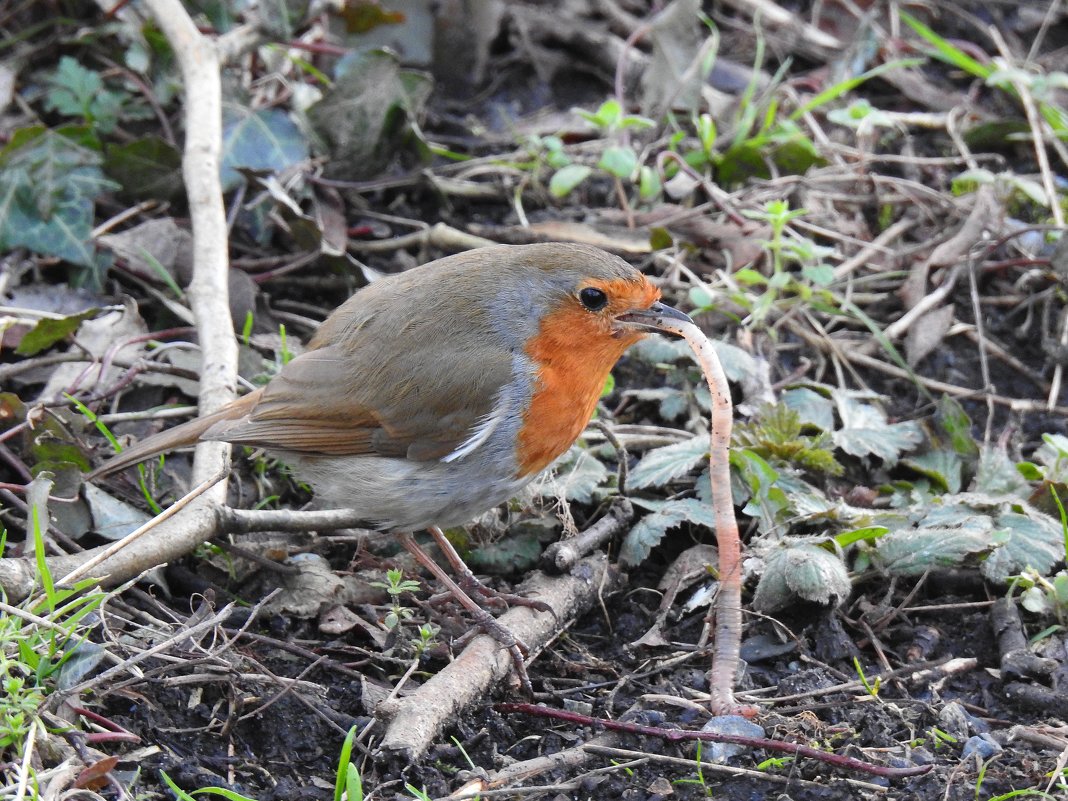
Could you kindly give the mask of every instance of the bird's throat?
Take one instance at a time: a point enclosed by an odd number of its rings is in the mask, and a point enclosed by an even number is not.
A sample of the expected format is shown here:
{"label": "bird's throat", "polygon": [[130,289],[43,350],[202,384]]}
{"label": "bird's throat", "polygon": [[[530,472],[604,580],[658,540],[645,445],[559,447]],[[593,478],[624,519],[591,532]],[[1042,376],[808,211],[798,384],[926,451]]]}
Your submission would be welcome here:
{"label": "bird's throat", "polygon": [[520,429],[517,446],[518,478],[526,477],[541,471],[570,447],[586,427],[600,398],[609,373],[624,351],[643,336],[636,331],[620,337],[596,324],[592,315],[562,312],[546,316],[538,333],[529,343],[526,352],[537,367],[532,398]]}

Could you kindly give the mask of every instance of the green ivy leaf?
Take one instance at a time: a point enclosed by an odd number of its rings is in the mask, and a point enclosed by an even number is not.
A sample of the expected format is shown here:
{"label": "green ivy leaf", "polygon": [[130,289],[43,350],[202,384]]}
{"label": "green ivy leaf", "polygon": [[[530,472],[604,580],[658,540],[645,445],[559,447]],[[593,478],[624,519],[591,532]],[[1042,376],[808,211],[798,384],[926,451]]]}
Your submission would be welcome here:
{"label": "green ivy leaf", "polygon": [[105,178],[100,168],[102,160],[97,148],[86,145],[95,142],[84,128],[75,127],[50,130],[39,126],[18,131],[0,154],[0,251],[22,246],[38,254],[54,256],[82,266],[93,267],[97,264],[95,248],[91,241],[95,198],[102,192],[117,189],[117,185]]}
{"label": "green ivy leaf", "polygon": [[308,116],[318,134],[329,147],[331,175],[348,180],[360,180],[379,173],[402,147],[413,144],[419,149],[421,138],[418,124],[432,87],[430,78],[423,73],[402,69],[396,57],[383,49],[352,54],[339,62],[337,80],[319,102],[308,109]]}
{"label": "green ivy leaf", "polygon": [[182,197],[185,191],[181,168],[182,154],[173,146],[158,136],[147,136],[141,139],[123,143],[109,143],[105,145],[105,156],[104,169],[108,176],[119,182],[122,194],[137,199],[163,199],[174,200]]}
{"label": "green ivy leaf", "polygon": [[309,158],[309,145],[303,133],[284,111],[276,109],[265,109],[256,111],[228,102],[224,107],[223,150],[220,171],[224,189],[229,190],[238,187],[245,178],[238,172],[238,168],[271,172],[276,173]]}

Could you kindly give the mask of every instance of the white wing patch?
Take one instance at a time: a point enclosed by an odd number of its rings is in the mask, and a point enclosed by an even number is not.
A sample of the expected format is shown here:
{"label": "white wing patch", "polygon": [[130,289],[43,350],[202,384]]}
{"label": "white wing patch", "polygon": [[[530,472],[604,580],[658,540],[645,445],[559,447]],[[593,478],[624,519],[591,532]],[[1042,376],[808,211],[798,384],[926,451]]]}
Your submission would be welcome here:
{"label": "white wing patch", "polygon": [[500,397],[493,410],[477,422],[468,438],[461,443],[454,451],[441,458],[442,462],[448,463],[464,458],[484,444],[507,417],[510,411],[510,405],[505,398]]}

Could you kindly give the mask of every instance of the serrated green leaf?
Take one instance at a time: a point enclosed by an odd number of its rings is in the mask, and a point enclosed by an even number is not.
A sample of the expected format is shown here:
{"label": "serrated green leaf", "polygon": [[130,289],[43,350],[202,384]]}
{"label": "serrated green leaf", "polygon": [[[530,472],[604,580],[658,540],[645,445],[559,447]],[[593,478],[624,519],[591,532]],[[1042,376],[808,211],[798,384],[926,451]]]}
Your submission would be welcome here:
{"label": "serrated green leaf", "polygon": [[957,526],[936,526],[930,525],[894,531],[877,541],[874,561],[889,573],[909,576],[920,575],[930,569],[959,567],[994,548],[991,536],[993,524],[987,516],[976,516]]}
{"label": "serrated green leaf", "polygon": [[689,407],[687,396],[683,391],[668,388],[668,392],[661,400],[659,406],[659,413],[664,420],[673,421],[678,419],[686,412]]}
{"label": "serrated green leaf", "polygon": [[67,116],[78,117],[90,124],[102,133],[110,133],[116,127],[124,104],[129,97],[129,93],[107,89],[100,74],[83,66],[70,56],[62,56],[57,68],[48,78],[49,88],[45,95],[44,102],[46,108]]}
{"label": "serrated green leaf", "polygon": [[550,192],[554,197],[561,198],[565,197],[586,179],[593,170],[588,166],[576,164],[570,164],[556,171],[550,180],[549,188]]}
{"label": "serrated green leaf", "polygon": [[672,363],[692,356],[692,351],[684,340],[671,340],[664,337],[646,337],[631,348],[628,353],[650,364]]}
{"label": "serrated green leaf", "polygon": [[[656,504],[653,512],[644,516],[637,524],[633,526],[621,545],[620,560],[625,566],[634,566],[641,563],[658,544],[669,530],[687,522],[713,529],[715,525],[713,509],[707,504],[695,499],[682,499]],[[638,505],[647,506],[654,506],[647,502]]]}
{"label": "serrated green leaf", "polygon": [[830,399],[807,387],[799,387],[782,392],[781,401],[789,408],[797,412],[803,424],[813,425],[822,430],[829,432],[834,429],[834,405]]}
{"label": "serrated green leaf", "polygon": [[1034,454],[1034,460],[1044,466],[1044,478],[1052,483],[1068,483],[1068,438],[1060,434],[1047,434],[1042,435],[1043,443]]}
{"label": "serrated green leaf", "polygon": [[24,336],[15,350],[16,354],[24,356],[33,356],[50,347],[74,333],[83,322],[96,316],[101,311],[97,308],[92,308],[82,312],[59,319],[46,318],[41,320],[28,332]]}
{"label": "serrated green leaf", "polygon": [[465,555],[465,560],[473,569],[496,575],[512,573],[532,569],[541,557],[543,545],[536,531],[532,530],[508,536],[482,546]]}
{"label": "serrated green leaf", "polygon": [[754,609],[765,612],[774,612],[800,600],[824,604],[839,603],[847,597],[852,589],[846,567],[838,556],[814,544],[804,543],[773,548],[767,556],[753,600]]}
{"label": "serrated green leaf", "polygon": [[701,435],[681,442],[648,451],[635,467],[630,471],[628,484],[635,489],[664,485],[689,473],[708,459],[710,443],[707,436]]}
{"label": "serrated green leaf", "polygon": [[995,445],[981,449],[975,475],[971,487],[973,491],[995,496],[1006,495],[1025,497],[1031,491],[1026,478],[1016,469],[1005,448]]}
{"label": "serrated green leaf", "polygon": [[608,475],[608,469],[601,461],[582,448],[573,447],[566,458],[556,465],[554,477],[548,484],[542,494],[550,493],[554,496],[562,496],[568,500],[583,503],[590,503],[593,499],[594,492],[604,483]]}
{"label": "serrated green leaf", "polygon": [[914,420],[891,424],[882,410],[873,405],[865,403],[841,393],[836,393],[835,398],[843,428],[833,433],[834,443],[848,454],[859,457],[875,456],[881,459],[889,466],[895,465],[902,453],[919,445],[924,439],[922,430]]}
{"label": "serrated green leaf", "polygon": [[928,477],[945,491],[952,493],[960,492],[962,481],[963,463],[960,456],[955,451],[941,450],[934,450],[926,453],[903,459],[901,463]]}
{"label": "serrated green leaf", "polygon": [[224,190],[233,189],[245,181],[238,168],[278,173],[287,168],[309,158],[309,145],[303,133],[284,111],[277,109],[254,110],[232,103],[225,103],[223,109],[224,123],[222,156],[220,174]]}
{"label": "serrated green leaf", "polygon": [[759,372],[760,368],[755,358],[747,351],[739,347],[723,341],[713,340],[712,345],[728,379],[735,382],[745,382]]}
{"label": "serrated green leaf", "polygon": [[57,68],[49,77],[50,88],[45,97],[45,108],[70,116],[79,116],[88,113],[88,108],[94,96],[103,89],[103,81],[98,73],[83,66],[70,56],[63,56],[60,60]]}
{"label": "serrated green leaf", "polygon": [[1004,583],[1012,576],[1030,568],[1044,576],[1048,575],[1053,566],[1064,559],[1064,535],[1059,522],[1037,510],[1022,504],[1016,504],[1027,514],[1006,510],[997,515],[994,520],[995,531],[1003,537],[1002,543],[981,566],[981,572],[990,580]]}
{"label": "serrated green leaf", "polygon": [[789,512],[792,519],[798,522],[804,522],[826,517],[836,510],[836,504],[829,499],[821,490],[804,480],[800,475],[785,471],[780,471],[775,481],[775,487],[786,495],[789,501]]}
{"label": "serrated green leaf", "polygon": [[731,451],[730,460],[735,473],[743,480],[749,497],[742,511],[757,520],[760,531],[766,534],[776,529],[785,517],[790,507],[790,501],[783,489],[776,485],[781,474],[758,454],[748,449]]}

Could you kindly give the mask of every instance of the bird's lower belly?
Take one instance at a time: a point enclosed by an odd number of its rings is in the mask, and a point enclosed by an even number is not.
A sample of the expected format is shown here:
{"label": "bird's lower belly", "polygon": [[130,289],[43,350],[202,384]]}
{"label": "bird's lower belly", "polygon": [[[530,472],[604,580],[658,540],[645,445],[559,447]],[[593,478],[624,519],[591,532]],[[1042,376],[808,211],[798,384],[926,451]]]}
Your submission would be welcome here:
{"label": "bird's lower belly", "polygon": [[468,522],[480,514],[514,497],[529,479],[518,479],[508,470],[499,470],[489,479],[466,462],[413,462],[408,460],[361,456],[341,457],[314,457],[292,454],[280,454],[299,478],[311,485],[320,501],[331,507],[352,509],[370,525],[378,528],[412,531],[435,525],[445,528]]}

